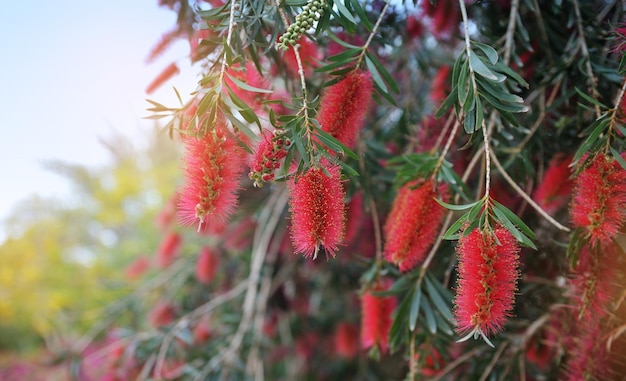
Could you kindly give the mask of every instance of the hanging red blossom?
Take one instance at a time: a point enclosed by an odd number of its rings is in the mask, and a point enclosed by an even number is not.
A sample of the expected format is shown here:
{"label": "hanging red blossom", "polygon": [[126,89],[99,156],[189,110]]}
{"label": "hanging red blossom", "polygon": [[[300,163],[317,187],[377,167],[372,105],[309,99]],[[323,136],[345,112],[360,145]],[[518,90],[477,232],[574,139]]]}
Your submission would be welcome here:
{"label": "hanging red blossom", "polygon": [[128,279],[137,279],[143,275],[150,267],[150,260],[147,256],[143,255],[136,258],[125,270],[125,274]]}
{"label": "hanging red blossom", "polygon": [[493,232],[476,229],[460,239],[457,248],[459,260],[459,278],[455,306],[456,321],[459,333],[469,332],[475,336],[480,334],[484,337],[501,330],[514,305],[514,294],[519,273],[518,268],[519,261],[518,257],[519,249],[517,241],[509,231],[502,227],[496,227]]}
{"label": "hanging red blossom", "polygon": [[175,306],[172,303],[164,301],[159,301],[148,314],[148,320],[151,325],[155,328],[163,327],[173,322],[176,316],[177,310]]}
{"label": "hanging red blossom", "polygon": [[539,184],[533,194],[533,199],[548,213],[554,213],[567,202],[571,193],[573,186],[573,181],[570,180],[570,171],[569,166],[573,157],[570,155],[557,154],[552,159]]}
{"label": "hanging red blossom", "polygon": [[237,202],[237,191],[239,187],[239,180],[243,167],[243,151],[229,134],[223,121],[218,121],[217,125],[203,137],[189,137],[184,140],[186,147],[184,178],[185,185],[180,197],[178,213],[181,223],[188,226],[198,223],[198,231],[205,229],[210,221],[222,222],[232,214]]}
{"label": "hanging red blossom", "polygon": [[435,3],[428,1],[421,2],[422,7],[425,14],[431,17],[431,31],[434,36],[439,39],[444,39],[449,38],[458,26],[461,20],[461,12],[457,1],[451,0],[442,0]]}
{"label": "hanging red blossom", "polygon": [[320,108],[318,114],[318,120],[322,129],[350,148],[353,148],[357,139],[357,135],[363,124],[371,103],[371,98],[373,87],[371,75],[367,72],[363,71],[354,71],[339,82],[327,88],[322,98]]}
{"label": "hanging red blossom", "polygon": [[174,62],[169,65],[150,83],[146,89],[146,94],[151,94],[166,82],[179,73],[179,68]]}
{"label": "hanging red blossom", "polygon": [[[316,258],[320,248],[324,248],[327,254],[334,256],[336,251],[344,236],[345,224],[344,200],[345,196],[341,181],[339,167],[322,160],[319,168],[310,168],[303,174],[290,182],[290,190],[291,194],[290,207],[292,218],[290,227],[292,241],[296,252],[302,253],[307,257]],[[330,176],[326,175],[325,171],[329,172]]]}
{"label": "hanging red blossom", "polygon": [[218,269],[219,261],[219,257],[217,253],[211,248],[205,246],[201,249],[196,265],[196,277],[200,283],[208,284],[213,279]]}
{"label": "hanging red blossom", "polygon": [[574,226],[585,229],[592,246],[598,245],[602,247],[608,246],[612,241],[626,221],[626,172],[616,160],[601,154],[593,158],[588,166],[576,177],[572,203],[570,209],[571,219]]}
{"label": "hanging red blossom", "polygon": [[337,354],[345,358],[353,358],[358,353],[359,347],[359,328],[355,325],[347,323],[338,323],[334,336],[335,348]]}
{"label": "hanging red blossom", "polygon": [[613,379],[609,373],[610,367],[607,361],[609,357],[603,337],[604,333],[602,329],[602,325],[596,320],[584,324],[578,331],[578,336],[575,342],[575,346],[571,352],[572,356],[568,360],[565,366],[567,378],[562,378],[569,381],[590,380],[604,380]]}
{"label": "hanging red blossom", "polygon": [[181,235],[175,232],[168,232],[162,240],[159,247],[157,251],[156,259],[156,263],[158,267],[162,268],[166,268],[170,266],[174,261],[179,254],[182,241]]}
{"label": "hanging red blossom", "polygon": [[423,262],[427,252],[434,242],[446,210],[434,200],[441,195],[447,200],[447,185],[442,185],[436,190],[431,182],[427,181],[420,184],[413,182],[405,184],[399,191],[384,227],[385,239],[384,257],[387,261],[396,265],[404,272],[412,269]]}
{"label": "hanging red blossom", "polygon": [[176,218],[177,207],[177,203],[179,195],[175,192],[172,196],[168,198],[157,215],[154,221],[156,226],[160,230],[158,231],[164,232],[171,228]]}
{"label": "hanging red blossom", "polygon": [[372,293],[388,290],[392,282],[379,282],[373,287],[362,294],[361,298],[362,316],[361,333],[362,347],[366,349],[377,345],[384,354],[388,349],[389,333],[393,321],[392,314],[396,307],[397,301],[394,296],[377,296]]}
{"label": "hanging red blossom", "polygon": [[264,182],[270,181],[274,179],[274,171],[281,167],[281,160],[287,156],[287,150],[290,143],[289,139],[285,137],[283,131],[279,130],[272,132],[266,129],[262,131],[259,142],[253,155],[250,162],[250,170],[248,177],[254,181],[254,186],[258,187],[262,187]]}
{"label": "hanging red blossom", "polygon": [[616,295],[616,288],[618,272],[614,269],[619,269],[623,266],[619,261],[621,250],[617,244],[614,244],[604,248],[600,251],[584,246],[578,254],[578,264],[574,267],[572,275],[570,295],[577,312],[577,318],[581,320],[596,321],[602,317],[607,315],[609,308],[609,303]]}
{"label": "hanging red blossom", "polygon": [[448,80],[451,70],[450,65],[442,65],[438,70],[434,77],[432,81],[431,86],[430,98],[433,104],[438,107],[445,99],[448,95],[450,91],[450,84]]}

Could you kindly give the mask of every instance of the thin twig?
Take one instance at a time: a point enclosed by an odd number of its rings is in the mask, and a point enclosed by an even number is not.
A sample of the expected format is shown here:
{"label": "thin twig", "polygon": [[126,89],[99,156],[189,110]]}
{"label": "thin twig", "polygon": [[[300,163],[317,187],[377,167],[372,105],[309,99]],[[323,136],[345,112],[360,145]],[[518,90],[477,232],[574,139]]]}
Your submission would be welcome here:
{"label": "thin twig", "polygon": [[[230,9],[229,22],[226,41],[226,46],[230,49],[231,40],[235,23],[234,20],[234,16],[236,8],[236,4],[237,4],[236,0],[231,0],[231,5]],[[219,84],[223,83],[225,73],[227,64],[224,56],[222,63],[219,78]],[[225,51],[223,55],[226,55]]]}
{"label": "thin twig", "polygon": [[507,28],[505,41],[503,63],[507,66],[509,65],[511,57],[515,31],[516,25],[517,16],[519,4],[519,0],[512,0],[510,12],[509,16],[509,20]]}
{"label": "thin twig", "polygon": [[544,218],[553,225],[559,229],[566,232],[570,232],[571,229],[561,224],[557,221],[538,205],[527,193],[522,190],[508,174],[501,164],[497,158],[495,154],[491,153],[490,155],[494,163],[502,175],[512,188],[527,202]]}
{"label": "thin twig", "polygon": [[[582,55],[585,61],[585,66],[590,84],[590,88],[592,95],[594,99],[599,100],[600,96],[597,89],[597,78],[596,78],[591,65],[591,60],[586,41],[583,26],[578,0],[572,0],[574,7],[578,32],[578,39]],[[599,106],[595,103],[594,107],[597,119],[601,116],[601,111]]]}
{"label": "thin twig", "polygon": [[358,68],[361,64],[370,45],[372,41],[374,36],[378,30],[383,19],[387,12],[390,5],[391,1],[387,1],[378,18],[368,38],[363,46],[361,47],[362,51],[359,55],[354,68]]}
{"label": "thin twig", "polygon": [[[452,143],[456,136],[460,124],[457,119],[454,123],[453,128],[439,157],[433,172],[433,179],[440,169],[450,148]],[[451,112],[449,120],[453,117],[454,113],[453,115]]]}
{"label": "thin twig", "polygon": [[471,358],[484,351],[486,347],[477,347],[472,350],[467,352],[466,352],[447,365],[434,377],[429,381],[439,381],[445,376],[457,367],[462,364],[467,360]]}
{"label": "thin twig", "polygon": [[489,363],[485,368],[479,380],[480,381],[485,381],[495,366],[498,360],[501,356],[504,351],[507,347],[508,346],[508,342],[499,346],[498,350],[497,351],[494,355]]}

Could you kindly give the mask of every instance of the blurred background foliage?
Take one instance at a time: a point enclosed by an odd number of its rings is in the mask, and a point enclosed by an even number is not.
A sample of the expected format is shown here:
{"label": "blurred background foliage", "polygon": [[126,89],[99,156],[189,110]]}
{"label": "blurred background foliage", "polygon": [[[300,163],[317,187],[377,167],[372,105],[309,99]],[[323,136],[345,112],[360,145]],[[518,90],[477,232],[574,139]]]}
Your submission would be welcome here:
{"label": "blurred background foliage", "polygon": [[74,192],[70,200],[31,198],[17,206],[4,225],[9,237],[0,247],[0,350],[27,351],[36,348],[46,339],[53,346],[73,339],[70,335],[81,335],[101,317],[105,307],[129,292],[134,285],[123,270],[140,255],[152,256],[160,240],[160,234],[155,224],[155,218],[179,181],[179,146],[158,129],[146,132],[144,148],[133,147],[126,136],[116,135],[101,141],[110,151],[110,164],[99,168],[88,168],[78,163],[48,162],[47,167],[65,178],[72,184]]}

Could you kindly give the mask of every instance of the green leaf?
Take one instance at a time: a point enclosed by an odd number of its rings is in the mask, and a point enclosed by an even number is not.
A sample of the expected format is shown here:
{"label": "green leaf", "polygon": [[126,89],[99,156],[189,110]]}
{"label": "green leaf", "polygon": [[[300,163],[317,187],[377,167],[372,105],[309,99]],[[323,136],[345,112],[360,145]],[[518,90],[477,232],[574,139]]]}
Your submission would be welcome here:
{"label": "green leaf", "polygon": [[269,94],[273,93],[273,90],[259,88],[251,86],[248,84],[234,77],[228,73],[226,73],[232,82],[238,87],[244,90],[252,92],[259,93]]}
{"label": "green leaf", "polygon": [[464,119],[463,122],[464,130],[467,134],[471,134],[475,132],[477,128],[476,123],[476,114],[475,114],[472,109],[470,112],[466,114]]}
{"label": "green leaf", "polygon": [[442,239],[447,240],[456,240],[460,237],[459,232],[463,226],[468,220],[468,214],[470,213],[465,213],[467,214],[462,215],[459,219],[452,224],[444,234],[442,238]]}
{"label": "green leaf", "polygon": [[466,210],[472,208],[478,204],[483,202],[481,200],[468,204],[461,204],[459,205],[449,204],[439,199],[435,199],[440,205],[447,209],[455,211],[459,211]]}
{"label": "green leaf", "polygon": [[495,65],[498,61],[498,54],[496,50],[492,47],[489,45],[475,41],[472,41],[472,45],[480,49],[487,57],[492,65]]}
{"label": "green leaf", "polygon": [[477,80],[479,90],[483,89],[484,90],[500,101],[523,104],[524,100],[519,96],[512,94],[505,89],[502,84],[496,83],[479,78]]}
{"label": "green leaf", "polygon": [[493,66],[498,71],[505,74],[509,77],[513,79],[515,81],[520,85],[528,89],[529,85],[517,72],[516,72],[501,62],[499,62]]}
{"label": "green leaf", "polygon": [[478,97],[476,100],[476,107],[475,111],[476,117],[476,124],[477,128],[481,128],[483,124],[484,120],[484,110],[482,101]]}
{"label": "green leaf", "polygon": [[229,112],[224,112],[225,116],[230,120],[233,125],[234,126],[246,135],[246,136],[254,141],[254,140],[258,139],[257,135],[244,123],[236,117]]}
{"label": "green leaf", "polygon": [[436,112],[435,115],[436,118],[440,118],[442,116],[449,110],[452,105],[456,103],[458,93],[458,89],[459,88],[455,87],[439,107]]}
{"label": "green leaf", "polygon": [[299,135],[293,137],[295,138],[293,139],[297,149],[300,154],[300,155],[308,167],[310,167],[309,155],[303,144],[302,140]]}
{"label": "green leaf", "polygon": [[334,0],[334,4],[337,8],[340,14],[353,24],[354,24],[358,23],[356,21],[350,12],[346,7],[341,0]]}
{"label": "green leaf", "polygon": [[415,329],[420,308],[421,295],[422,295],[420,287],[416,287],[415,291],[412,298],[409,314],[409,328],[412,333]]}
{"label": "green leaf", "polygon": [[497,222],[506,228],[520,243],[524,245],[532,248],[536,250],[537,249],[533,242],[524,234],[518,230],[508,217],[503,212],[500,208],[494,206],[493,210],[497,218]]}
{"label": "green leaf", "polygon": [[376,68],[374,64],[368,56],[365,57],[366,61],[366,65],[368,69],[368,70],[371,74],[374,81],[379,88],[383,90],[383,92],[387,93],[388,92],[387,87],[384,81]]}
{"label": "green leaf", "polygon": [[471,84],[468,84],[468,78],[467,78],[469,71],[469,65],[466,60],[461,67],[459,73],[458,78],[458,82],[456,82],[456,87],[458,90],[458,101],[460,105],[465,105],[467,101],[468,96],[470,92]]}
{"label": "green leaf", "polygon": [[362,47],[354,45],[342,40],[333,33],[331,31],[327,31],[326,34],[330,39],[342,46],[351,49],[356,49],[360,51],[362,50]]}
{"label": "green leaf", "polygon": [[600,107],[603,109],[607,109],[610,108],[592,97],[588,95],[577,87],[575,87],[575,91],[583,98],[592,104]]}
{"label": "green leaf", "polygon": [[356,47],[344,51],[329,57],[325,60],[332,62],[344,62],[344,63],[351,58],[356,58],[358,54],[362,52],[362,48],[358,47]]}
{"label": "green leaf", "polygon": [[349,157],[353,159],[358,160],[358,155],[345,145],[334,137],[321,129],[322,128],[315,128],[315,135],[325,144],[334,151],[338,153],[345,154]]}
{"label": "green leaf", "polygon": [[390,86],[393,92],[399,93],[399,89],[397,83],[387,70],[384,65],[380,62],[376,56],[369,51],[366,51],[366,58],[369,58],[372,62],[386,83],[386,84]]}
{"label": "green leaf", "polygon": [[405,297],[399,306],[396,310],[395,314],[395,318],[390,329],[389,334],[389,343],[392,351],[396,350],[399,347],[403,344],[406,337],[406,322],[407,310],[410,308],[411,298]]}
{"label": "green leaf", "polygon": [[496,207],[502,211],[524,234],[528,235],[531,239],[536,239],[536,236],[532,230],[516,215],[510,210],[495,200],[492,200]]}
{"label": "green leaf", "polygon": [[610,150],[613,156],[618,162],[622,167],[624,169],[626,169],[626,161],[617,150],[612,147],[610,147]]}
{"label": "green leaf", "polygon": [[427,276],[425,279],[426,284],[426,288],[429,296],[435,307],[448,321],[452,322],[454,319],[450,310],[450,308],[439,293],[437,289],[434,285],[432,280]]}
{"label": "green leaf", "polygon": [[485,65],[482,61],[476,54],[471,54],[475,52],[470,52],[469,59],[469,65],[471,70],[480,75],[490,80],[499,82],[499,77]]}
{"label": "green leaf", "polygon": [[592,151],[592,147],[594,147],[602,134],[603,134],[608,127],[610,120],[606,117],[605,113],[601,118],[597,119],[592,125],[593,130],[591,133],[580,146],[575,155],[574,160],[575,162],[579,160],[586,152]]}
{"label": "green leaf", "polygon": [[434,312],[430,303],[429,303],[427,298],[424,298],[422,302],[423,307],[422,309],[424,312],[425,317],[426,321],[426,325],[428,329],[432,334],[436,334],[437,332],[437,324]]}
{"label": "green leaf", "polygon": [[349,0],[352,7],[352,8],[358,16],[359,18],[359,22],[364,25],[366,29],[371,32],[373,28],[373,26],[368,18],[366,13],[364,9],[361,4],[360,0]]}

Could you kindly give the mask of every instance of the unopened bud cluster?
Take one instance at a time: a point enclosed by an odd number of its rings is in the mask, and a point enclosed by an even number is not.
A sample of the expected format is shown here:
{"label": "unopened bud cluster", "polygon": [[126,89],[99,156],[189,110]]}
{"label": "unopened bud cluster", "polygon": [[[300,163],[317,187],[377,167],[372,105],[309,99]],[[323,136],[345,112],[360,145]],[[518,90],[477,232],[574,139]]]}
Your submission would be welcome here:
{"label": "unopened bud cluster", "polygon": [[290,25],[285,33],[279,39],[278,47],[286,50],[289,45],[295,45],[303,33],[314,25],[321,17],[327,5],[326,0],[314,0],[305,6],[300,14],[296,18],[295,22]]}
{"label": "unopened bud cluster", "polygon": [[254,183],[254,187],[262,187],[264,182],[272,181],[275,176],[273,172],[281,166],[280,160],[286,157],[288,148],[291,143],[289,139],[284,136],[285,132],[282,130],[276,130],[272,133],[270,132],[263,134],[262,139],[255,154],[250,167],[251,171],[248,176]]}

